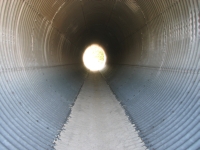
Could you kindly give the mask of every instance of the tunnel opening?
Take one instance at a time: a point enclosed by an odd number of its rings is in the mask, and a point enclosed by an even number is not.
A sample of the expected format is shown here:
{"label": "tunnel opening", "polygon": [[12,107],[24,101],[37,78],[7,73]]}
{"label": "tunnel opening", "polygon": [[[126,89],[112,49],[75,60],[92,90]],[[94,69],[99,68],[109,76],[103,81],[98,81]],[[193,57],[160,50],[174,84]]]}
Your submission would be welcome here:
{"label": "tunnel opening", "polygon": [[22,150],[31,149],[53,149],[61,131],[68,118],[73,106],[88,75],[87,71],[82,62],[82,55],[87,47],[96,42],[105,49],[107,60],[105,68],[100,72],[103,77],[118,100],[136,129],[146,148],[159,150],[200,149],[199,97],[200,85],[200,17],[200,0],[120,0],[106,1],[94,0],[90,1],[84,0],[77,1],[55,0],[46,1],[42,0],[19,0],[15,1],[3,0],[0,3],[0,122],[0,149],[18,149]]}
{"label": "tunnel opening", "polygon": [[95,72],[96,71],[100,71],[105,68],[106,62],[106,56],[105,51],[101,46],[96,44],[91,44],[93,45],[88,46],[85,50],[83,54],[83,62],[86,68],[90,70],[91,71]]}

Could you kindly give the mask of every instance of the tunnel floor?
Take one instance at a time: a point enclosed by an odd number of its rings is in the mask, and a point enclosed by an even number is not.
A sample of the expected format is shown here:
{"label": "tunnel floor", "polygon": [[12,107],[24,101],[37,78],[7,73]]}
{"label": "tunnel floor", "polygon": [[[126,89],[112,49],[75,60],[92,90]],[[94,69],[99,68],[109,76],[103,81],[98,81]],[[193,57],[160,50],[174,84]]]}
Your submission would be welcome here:
{"label": "tunnel floor", "polygon": [[110,149],[120,150],[124,149],[129,150],[142,150],[146,149],[143,142],[138,136],[138,134],[134,127],[130,122],[127,117],[124,110],[113,94],[103,78],[100,73],[89,73],[79,94],[72,109],[70,116],[67,122],[64,126],[64,130],[61,132],[59,140],[56,143],[55,148],[60,150],[64,149],[73,150],[99,150],[112,150]]}

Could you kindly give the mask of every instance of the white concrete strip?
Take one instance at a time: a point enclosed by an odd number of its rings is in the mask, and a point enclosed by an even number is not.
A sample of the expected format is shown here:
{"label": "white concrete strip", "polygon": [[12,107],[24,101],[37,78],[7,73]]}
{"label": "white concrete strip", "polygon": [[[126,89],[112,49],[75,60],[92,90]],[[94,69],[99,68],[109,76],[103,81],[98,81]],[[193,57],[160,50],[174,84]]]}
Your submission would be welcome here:
{"label": "white concrete strip", "polygon": [[99,73],[94,74],[89,74],[78,96],[74,106],[71,113],[70,117],[67,123],[65,124],[64,129],[61,133],[60,138],[56,143],[55,149],[58,150],[142,150],[146,149],[143,142],[139,137],[134,127],[130,122],[125,114],[124,110],[114,96],[109,87]]}

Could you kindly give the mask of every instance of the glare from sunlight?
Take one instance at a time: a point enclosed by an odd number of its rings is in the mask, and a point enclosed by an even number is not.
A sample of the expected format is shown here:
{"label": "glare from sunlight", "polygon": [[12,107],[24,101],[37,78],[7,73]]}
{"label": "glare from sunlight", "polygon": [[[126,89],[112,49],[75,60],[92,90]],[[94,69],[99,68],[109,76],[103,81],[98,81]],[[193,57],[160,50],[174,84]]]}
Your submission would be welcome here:
{"label": "glare from sunlight", "polygon": [[100,46],[96,44],[93,44],[86,48],[86,49],[83,55],[83,60],[84,64],[86,67],[87,68],[92,71],[97,71],[101,70],[105,67],[106,59],[106,55],[103,48]]}

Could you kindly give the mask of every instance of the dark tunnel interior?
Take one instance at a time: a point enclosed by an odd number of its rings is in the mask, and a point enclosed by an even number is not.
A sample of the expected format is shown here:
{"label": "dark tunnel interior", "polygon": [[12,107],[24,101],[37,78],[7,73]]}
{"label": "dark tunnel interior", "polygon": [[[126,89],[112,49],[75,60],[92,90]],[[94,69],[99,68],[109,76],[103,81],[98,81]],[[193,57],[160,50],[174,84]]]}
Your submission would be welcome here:
{"label": "dark tunnel interior", "polygon": [[200,150],[200,42],[200,0],[194,0],[47,0],[0,0],[0,7],[0,130],[0,150],[15,150],[54,149],[54,140],[58,138],[59,134],[69,115],[72,107],[88,73],[82,62],[82,54],[87,46],[96,43],[102,46],[106,50],[107,60],[106,67],[100,72],[124,109],[130,120],[135,126],[146,147],[152,150]]}

